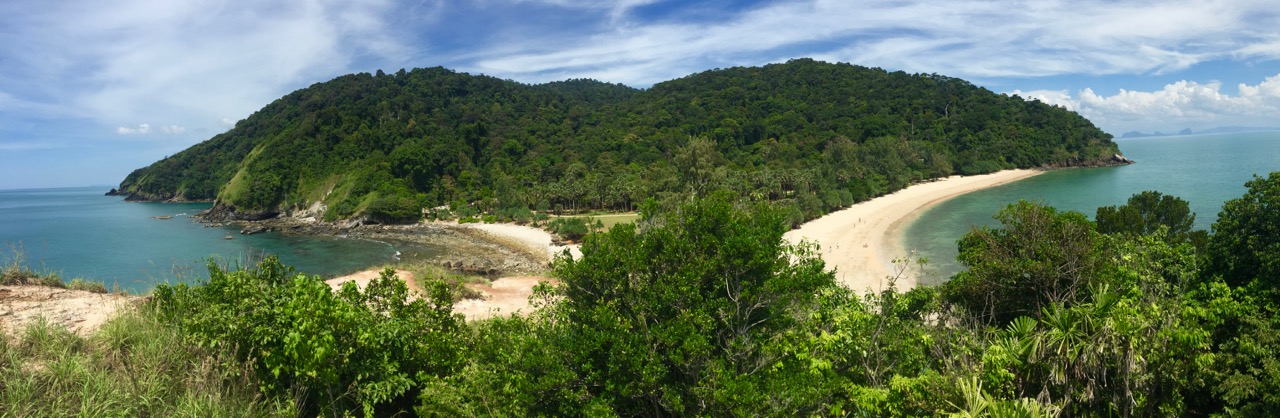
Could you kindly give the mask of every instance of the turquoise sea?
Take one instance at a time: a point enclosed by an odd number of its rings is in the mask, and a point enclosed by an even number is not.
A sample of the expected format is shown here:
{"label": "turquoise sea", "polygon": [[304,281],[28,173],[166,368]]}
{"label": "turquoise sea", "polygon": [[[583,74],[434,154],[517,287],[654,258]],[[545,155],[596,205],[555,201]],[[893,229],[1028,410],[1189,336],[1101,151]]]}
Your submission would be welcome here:
{"label": "turquoise sea", "polygon": [[[285,236],[277,233],[242,235],[233,227],[204,227],[189,216],[209,207],[209,203],[145,203],[123,202],[121,197],[104,196],[106,187],[0,191],[0,260],[6,263],[19,253],[35,271],[59,273],[64,280],[86,278],[104,282],[108,288],[116,287],[132,292],[147,292],[155,283],[193,281],[207,276],[206,264],[211,257],[226,265],[261,259],[264,254],[276,255],[286,264],[308,273],[328,276],[353,272],[368,266],[391,262],[396,249],[385,243],[342,238]],[[166,220],[154,219],[158,216],[173,216]]]}
{"label": "turquoise sea", "polygon": [[1138,163],[1120,167],[1068,169],[1054,171],[1009,184],[966,194],[938,205],[926,212],[909,227],[904,238],[906,247],[929,259],[925,275],[919,282],[936,284],[944,281],[962,267],[954,260],[957,254],[956,241],[971,227],[997,225],[991,216],[1001,208],[1020,199],[1041,202],[1063,210],[1077,210],[1092,218],[1099,206],[1122,205],[1133,194],[1149,189],[1177,196],[1189,202],[1192,211],[1196,213],[1196,228],[1209,230],[1216,218],[1224,201],[1242,196],[1245,191],[1244,183],[1255,175],[1264,176],[1273,171],[1280,171],[1280,132],[1243,133],[1158,137],[1116,140],[1122,152]]}

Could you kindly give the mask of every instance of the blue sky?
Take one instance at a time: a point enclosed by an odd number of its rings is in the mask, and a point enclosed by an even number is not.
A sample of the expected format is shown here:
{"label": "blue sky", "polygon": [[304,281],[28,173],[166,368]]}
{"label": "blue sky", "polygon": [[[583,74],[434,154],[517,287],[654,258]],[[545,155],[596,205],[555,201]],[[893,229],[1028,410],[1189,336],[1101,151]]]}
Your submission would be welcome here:
{"label": "blue sky", "polygon": [[851,1],[801,0],[758,1],[562,0],[361,0],[234,1],[226,0],[10,0],[0,4],[0,189],[117,184],[129,172],[222,132],[271,101],[294,90],[347,73],[437,66],[531,83],[586,77],[640,87],[707,69],[768,64],[800,57],[964,78],[994,91],[1031,97],[1077,110],[1108,132],[1201,129],[1230,125],[1277,126],[1280,115],[1280,12],[1273,1],[964,1]]}

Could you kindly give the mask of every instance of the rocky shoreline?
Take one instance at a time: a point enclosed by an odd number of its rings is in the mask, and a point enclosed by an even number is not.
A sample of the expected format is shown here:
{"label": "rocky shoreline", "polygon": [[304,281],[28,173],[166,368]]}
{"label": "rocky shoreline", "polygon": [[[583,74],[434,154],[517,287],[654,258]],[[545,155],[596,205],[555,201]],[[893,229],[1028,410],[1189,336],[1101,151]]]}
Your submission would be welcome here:
{"label": "rocky shoreline", "polygon": [[543,273],[547,270],[550,260],[545,251],[521,246],[472,228],[452,223],[424,223],[404,225],[369,224],[358,221],[321,222],[312,217],[301,218],[284,216],[258,220],[213,220],[205,214],[196,214],[196,221],[211,227],[233,226],[239,228],[242,234],[271,233],[298,236],[321,236],[367,240],[389,244],[397,250],[400,261],[424,263],[438,266],[454,272],[492,277]]}
{"label": "rocky shoreline", "polygon": [[1090,168],[1113,167],[1128,165],[1136,163],[1136,161],[1132,160],[1121,154],[1114,154],[1109,158],[1098,160],[1081,161],[1056,164],[1046,164],[1041,166],[1042,169],[1082,168]]}

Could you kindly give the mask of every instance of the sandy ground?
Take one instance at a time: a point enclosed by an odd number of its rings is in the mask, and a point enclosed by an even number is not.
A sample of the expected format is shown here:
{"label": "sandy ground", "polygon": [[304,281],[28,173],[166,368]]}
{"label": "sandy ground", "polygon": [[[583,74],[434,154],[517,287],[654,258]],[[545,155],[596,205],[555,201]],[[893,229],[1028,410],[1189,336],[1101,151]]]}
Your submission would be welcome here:
{"label": "sandy ground", "polygon": [[[555,283],[554,280],[538,276],[515,276],[496,279],[491,284],[469,284],[465,286],[482,294],[481,299],[467,299],[455,303],[454,311],[462,314],[469,320],[483,319],[495,316],[528,313],[533,309],[528,302],[534,286],[543,281]],[[382,270],[368,270],[325,281],[337,292],[345,282],[354,281],[362,291],[370,281],[378,277]],[[405,281],[411,292],[410,301],[421,295],[421,290],[410,271],[397,270],[397,276]]]}
{"label": "sandy ground", "polygon": [[[383,270],[381,269],[372,269],[324,281],[336,292],[339,291],[344,283],[353,280],[362,292],[372,280],[378,278]],[[406,282],[407,287],[410,291],[410,300],[416,299],[417,296],[421,295],[421,289],[416,282],[413,273],[406,270],[396,270],[397,277]]]}
{"label": "sandy ground", "polygon": [[526,314],[532,311],[529,299],[533,292],[533,288],[539,283],[544,281],[554,284],[554,280],[537,276],[518,276],[496,279],[490,285],[475,284],[466,285],[467,287],[478,291],[483,295],[482,299],[468,299],[455,303],[454,311],[462,314],[469,320],[478,320],[501,315]]}
{"label": "sandy ground", "polygon": [[552,243],[552,237],[549,232],[534,227],[510,224],[494,224],[472,223],[470,224],[458,224],[458,228],[472,229],[489,235],[502,243],[516,247],[535,255],[544,256],[548,262],[556,255],[567,249],[576,259],[582,256],[578,245],[557,246]]}
{"label": "sandy ground", "polygon": [[898,274],[900,269],[893,264],[893,259],[911,257],[902,240],[906,228],[928,208],[959,195],[1033,176],[1042,172],[1035,170],[1007,170],[990,174],[974,176],[954,176],[935,181],[914,185],[894,193],[857,204],[806,223],[784,235],[789,242],[796,243],[806,240],[819,244],[821,256],[829,268],[835,268],[837,280],[852,289],[860,292],[884,290],[890,276],[899,276],[895,284],[900,291],[915,287],[915,278],[910,274]]}
{"label": "sandy ground", "polygon": [[0,331],[13,336],[39,317],[43,317],[52,324],[61,324],[71,331],[86,337],[109,319],[121,308],[138,302],[142,297],[113,294],[103,294],[41,286],[22,285],[20,286],[0,286]]}

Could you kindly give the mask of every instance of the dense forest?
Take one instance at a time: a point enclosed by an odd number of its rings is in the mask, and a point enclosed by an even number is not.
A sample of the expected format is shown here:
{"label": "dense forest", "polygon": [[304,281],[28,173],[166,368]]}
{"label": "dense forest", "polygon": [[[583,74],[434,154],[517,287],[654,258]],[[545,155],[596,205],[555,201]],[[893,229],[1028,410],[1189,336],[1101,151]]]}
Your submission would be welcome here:
{"label": "dense forest", "polygon": [[1155,192],[1137,194],[1125,205],[1098,209],[1096,219],[1028,202],[1014,203],[995,215],[1000,225],[970,231],[958,243],[965,270],[943,286],[859,295],[839,285],[812,245],[787,245],[784,210],[761,202],[743,202],[724,191],[680,203],[676,212],[644,207],[642,220],[586,237],[580,258],[559,257],[552,268],[559,285],[544,285],[534,294],[540,308],[528,315],[468,322],[452,312],[453,298],[443,281],[419,277],[425,295],[416,299],[390,269],[361,292],[352,282],[335,292],[317,277],[296,273],[272,259],[236,272],[211,265],[207,283],[160,285],[140,310],[112,321],[88,340],[39,323],[12,339],[0,335],[0,415],[13,416],[660,416],[1061,417],[1278,416],[1280,399],[1280,172],[1248,182],[1245,195],[1226,202],[1212,231],[1193,231],[1187,201]]}
{"label": "dense forest", "polygon": [[384,222],[415,221],[424,209],[448,206],[448,215],[486,213],[513,221],[528,217],[531,211],[631,210],[648,197],[670,204],[679,196],[725,191],[741,199],[768,202],[787,210],[790,221],[808,218],[930,178],[1028,167],[1106,164],[1118,150],[1110,137],[1079,115],[1047,104],[996,94],[962,80],[937,75],[911,74],[803,59],[761,67],[713,70],[658,84],[643,90],[586,79],[531,85],[437,68],[347,75],[291,93],[241,121],[229,131],[128,175],[118,192],[140,200],[217,200],[215,214],[252,219],[307,209],[328,220],[359,218]]}

